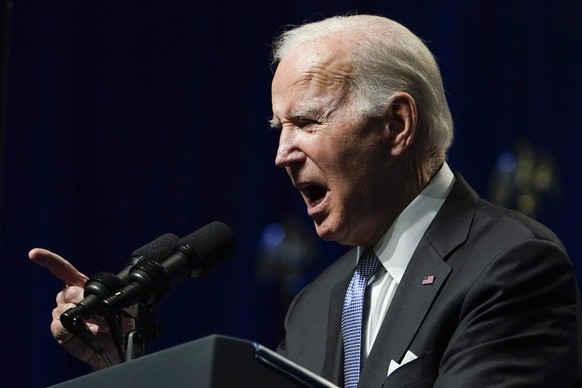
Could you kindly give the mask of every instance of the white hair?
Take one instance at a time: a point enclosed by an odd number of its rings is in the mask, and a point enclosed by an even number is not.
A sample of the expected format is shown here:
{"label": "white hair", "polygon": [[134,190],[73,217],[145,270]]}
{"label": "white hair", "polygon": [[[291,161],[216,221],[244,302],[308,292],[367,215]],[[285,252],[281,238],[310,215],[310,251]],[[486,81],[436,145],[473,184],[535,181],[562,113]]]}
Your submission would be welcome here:
{"label": "white hair", "polygon": [[447,102],[441,77],[435,58],[421,39],[399,23],[383,17],[368,15],[351,15],[347,16],[337,16],[306,24],[286,30],[273,42],[273,62],[278,63],[289,53],[303,44],[316,41],[328,37],[339,37],[348,44],[354,71],[347,83],[352,101],[366,115],[380,115],[386,111],[396,92],[405,92],[411,95],[417,105],[418,119],[417,136],[414,140],[418,147],[420,162],[424,167],[426,172],[432,176],[446,159],[446,154],[453,137],[453,122]]}

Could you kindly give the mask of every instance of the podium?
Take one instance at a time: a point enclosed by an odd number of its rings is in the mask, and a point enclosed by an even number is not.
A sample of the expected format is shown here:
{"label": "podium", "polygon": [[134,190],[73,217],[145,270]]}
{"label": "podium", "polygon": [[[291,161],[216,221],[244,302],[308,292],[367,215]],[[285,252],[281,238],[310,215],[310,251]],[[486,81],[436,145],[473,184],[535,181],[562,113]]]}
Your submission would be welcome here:
{"label": "podium", "polygon": [[104,388],[129,387],[152,388],[156,387],[171,388],[189,387],[204,388],[242,387],[267,388],[293,388],[302,387],[325,388],[337,388],[337,386],[266,348],[256,343],[235,338],[217,335],[213,335],[154,353],[52,386],[52,388]]}

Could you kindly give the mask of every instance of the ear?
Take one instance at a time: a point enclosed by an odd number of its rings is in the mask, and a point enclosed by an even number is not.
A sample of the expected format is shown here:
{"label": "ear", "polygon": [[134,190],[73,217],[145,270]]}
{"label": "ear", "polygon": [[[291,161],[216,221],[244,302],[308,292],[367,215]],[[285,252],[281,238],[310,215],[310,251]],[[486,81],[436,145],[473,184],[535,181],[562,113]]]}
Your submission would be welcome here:
{"label": "ear", "polygon": [[402,92],[398,92],[391,103],[386,110],[385,117],[388,128],[391,145],[391,156],[398,157],[403,155],[409,150],[413,143],[417,122],[417,115],[416,104],[413,98],[408,93]]}

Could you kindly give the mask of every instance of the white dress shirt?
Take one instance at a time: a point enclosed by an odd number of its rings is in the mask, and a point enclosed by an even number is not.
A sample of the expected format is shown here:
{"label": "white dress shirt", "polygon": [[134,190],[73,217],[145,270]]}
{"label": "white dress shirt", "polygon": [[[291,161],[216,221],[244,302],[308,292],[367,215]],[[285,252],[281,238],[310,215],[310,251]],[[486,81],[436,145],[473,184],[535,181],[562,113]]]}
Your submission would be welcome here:
{"label": "white dress shirt", "polygon": [[[362,358],[366,359],[378,334],[381,325],[406,268],[412,256],[422,237],[444,202],[455,180],[454,176],[448,165],[445,163],[436,175],[417,197],[410,203],[376,244],[374,250],[382,265],[368,283],[368,307],[363,330],[363,349]],[[357,247],[357,259],[365,251],[366,247]]]}

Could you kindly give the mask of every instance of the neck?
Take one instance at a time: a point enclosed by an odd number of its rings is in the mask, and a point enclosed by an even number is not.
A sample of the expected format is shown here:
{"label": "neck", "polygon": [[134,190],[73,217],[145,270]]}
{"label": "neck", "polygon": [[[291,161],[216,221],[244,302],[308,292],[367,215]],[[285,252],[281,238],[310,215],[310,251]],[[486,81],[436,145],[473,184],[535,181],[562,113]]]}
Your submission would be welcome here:
{"label": "neck", "polygon": [[416,159],[410,158],[405,163],[404,170],[404,175],[402,180],[404,183],[403,193],[398,213],[399,214],[408,206],[413,199],[417,197],[428,184],[436,173],[431,176],[427,173],[423,167]]}
{"label": "neck", "polygon": [[431,176],[425,172],[421,165],[414,160],[406,160],[400,166],[393,165],[395,173],[392,179],[391,188],[399,187],[395,190],[391,190],[392,196],[392,200],[388,202],[397,206],[391,206],[386,213],[382,215],[382,227],[377,229],[375,234],[371,235],[366,243],[357,245],[366,246],[371,246],[375,245],[391,226],[408,205],[416,198],[429,183],[436,173]]}

